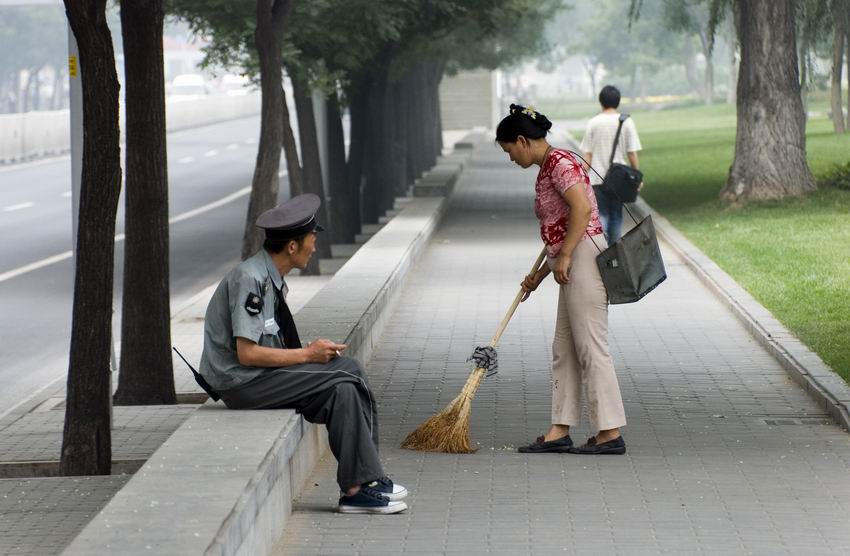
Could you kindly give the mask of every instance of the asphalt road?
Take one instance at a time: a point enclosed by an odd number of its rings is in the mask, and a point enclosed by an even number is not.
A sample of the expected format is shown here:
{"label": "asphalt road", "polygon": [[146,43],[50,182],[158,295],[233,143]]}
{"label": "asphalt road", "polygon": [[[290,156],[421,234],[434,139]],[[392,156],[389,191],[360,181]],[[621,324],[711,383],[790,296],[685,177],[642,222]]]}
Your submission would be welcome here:
{"label": "asphalt road", "polygon": [[[0,349],[0,415],[52,381],[66,374],[70,334],[73,284],[72,259],[56,257],[71,250],[70,160],[67,156],[33,163],[0,168]],[[217,281],[230,266],[238,261],[243,229],[259,134],[259,116],[174,133],[168,135],[171,285],[172,310],[201,289]],[[124,241],[116,243],[115,282],[113,331],[119,334]],[[281,180],[280,199],[288,198],[289,186],[284,173]],[[123,233],[123,199],[122,195],[116,233]],[[35,262],[44,265],[30,271]]]}

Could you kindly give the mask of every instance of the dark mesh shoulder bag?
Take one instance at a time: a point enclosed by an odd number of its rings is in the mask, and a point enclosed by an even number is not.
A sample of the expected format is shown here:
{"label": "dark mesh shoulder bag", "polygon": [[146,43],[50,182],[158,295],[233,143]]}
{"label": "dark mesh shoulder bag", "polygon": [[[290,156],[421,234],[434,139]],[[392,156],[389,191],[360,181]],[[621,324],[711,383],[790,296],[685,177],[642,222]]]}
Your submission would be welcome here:
{"label": "dark mesh shoulder bag", "polygon": [[588,236],[600,252],[596,259],[603,283],[607,291],[610,304],[632,303],[641,299],[658,286],[667,277],[651,215],[649,215],[629,231],[613,244],[604,250],[599,249],[592,237]]}
{"label": "dark mesh shoulder bag", "polygon": [[[636,225],[619,239],[603,251],[599,247],[590,235],[586,233],[599,252],[596,261],[604,285],[607,292],[610,304],[620,304],[636,302],[644,297],[666,279],[666,272],[651,215],[647,216],[639,223],[624,202],[623,206]],[[589,168],[599,175],[579,153],[571,152],[586,163]]]}
{"label": "dark mesh shoulder bag", "polygon": [[630,118],[629,114],[620,114],[618,127],[613,144],[609,165],[601,186],[605,191],[613,194],[619,198],[622,202],[633,202],[637,199],[639,186],[643,179],[643,175],[641,171],[626,164],[616,163],[613,162],[617,149],[622,128],[626,119]]}

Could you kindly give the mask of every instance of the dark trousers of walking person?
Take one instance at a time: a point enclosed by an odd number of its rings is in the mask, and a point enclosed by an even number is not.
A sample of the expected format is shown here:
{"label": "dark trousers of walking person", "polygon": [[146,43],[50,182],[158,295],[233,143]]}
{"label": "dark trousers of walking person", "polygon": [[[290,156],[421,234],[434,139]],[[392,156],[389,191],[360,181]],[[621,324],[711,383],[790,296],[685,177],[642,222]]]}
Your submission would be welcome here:
{"label": "dark trousers of walking person", "polygon": [[623,208],[623,204],[617,196],[612,193],[606,191],[600,186],[594,186],[594,191],[597,201],[600,219],[604,234],[609,245],[619,240],[622,234]]}
{"label": "dark trousers of walking person", "polygon": [[245,384],[233,389],[220,392],[221,397],[229,409],[296,409],[308,422],[327,425],[329,447],[338,462],[337,482],[343,491],[355,486],[370,482],[385,475],[378,454],[378,424],[375,403],[365,375],[357,361],[348,357],[339,357],[326,364],[304,364],[269,370]]}

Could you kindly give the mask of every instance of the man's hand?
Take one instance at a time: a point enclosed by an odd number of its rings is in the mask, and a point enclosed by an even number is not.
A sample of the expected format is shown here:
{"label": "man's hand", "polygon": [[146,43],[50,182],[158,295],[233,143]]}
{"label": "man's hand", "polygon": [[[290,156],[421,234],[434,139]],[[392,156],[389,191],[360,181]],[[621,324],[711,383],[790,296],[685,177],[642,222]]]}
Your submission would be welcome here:
{"label": "man's hand", "polygon": [[318,339],[308,345],[305,349],[307,359],[309,363],[326,363],[340,355],[340,352],[346,349],[347,345],[336,343],[326,339]]}
{"label": "man's hand", "polygon": [[557,283],[561,285],[569,283],[570,277],[569,278],[571,263],[571,257],[563,254],[559,255],[553,271],[554,277]]}
{"label": "man's hand", "polygon": [[642,190],[644,186],[644,182],[642,180],[639,185],[637,190],[640,191]]}

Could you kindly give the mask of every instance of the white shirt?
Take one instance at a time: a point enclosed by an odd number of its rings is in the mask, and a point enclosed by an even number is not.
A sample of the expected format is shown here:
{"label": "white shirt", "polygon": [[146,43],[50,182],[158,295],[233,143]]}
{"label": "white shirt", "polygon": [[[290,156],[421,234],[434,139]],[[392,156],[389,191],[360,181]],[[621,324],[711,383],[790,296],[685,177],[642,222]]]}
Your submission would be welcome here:
{"label": "white shirt", "polygon": [[[614,141],[619,123],[619,113],[600,113],[589,121],[580,146],[582,153],[592,153],[592,166],[601,176],[605,176],[608,168]],[[627,153],[642,150],[636,127],[632,118],[628,118],[623,125],[614,159],[614,163],[628,164]],[[592,169],[588,173],[592,184],[597,185],[603,181]]]}

